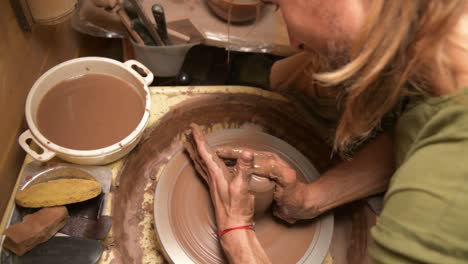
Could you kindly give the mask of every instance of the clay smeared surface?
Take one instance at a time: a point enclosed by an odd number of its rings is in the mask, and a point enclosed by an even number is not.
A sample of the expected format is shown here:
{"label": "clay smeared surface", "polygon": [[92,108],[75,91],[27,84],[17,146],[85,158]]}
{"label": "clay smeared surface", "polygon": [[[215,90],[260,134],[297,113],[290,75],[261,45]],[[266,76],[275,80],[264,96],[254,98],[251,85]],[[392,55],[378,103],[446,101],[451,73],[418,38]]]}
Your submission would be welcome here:
{"label": "clay smeared surface", "polygon": [[[180,151],[171,160],[162,173],[160,177],[175,177],[174,181],[165,179],[158,188],[165,188],[171,195],[169,210],[169,216],[172,227],[172,231],[181,247],[188,253],[195,263],[226,263],[217,238],[214,234],[216,227],[209,192],[201,177],[197,175],[187,155]],[[260,242],[273,263],[296,263],[302,258],[309,247],[315,234],[316,222],[312,221],[289,225],[275,219],[270,211],[260,215],[256,215],[255,222],[255,231]],[[241,146],[266,151],[274,151],[274,146],[265,145],[265,138],[261,138],[263,142],[259,144],[261,134],[245,132],[252,135],[248,138],[237,138],[235,133],[228,133],[233,130],[228,130],[215,133],[221,136],[221,142],[227,142],[231,145]],[[305,181],[303,176],[299,175],[300,180]],[[310,172],[311,176],[316,172]],[[165,249],[170,245],[164,245]],[[210,140],[210,135],[206,136]],[[156,219],[160,218],[156,214]],[[294,153],[285,153],[289,154],[294,155]]]}
{"label": "clay smeared surface", "polygon": [[268,178],[261,177],[256,175],[252,175],[249,184],[249,191],[254,195],[255,199],[255,218],[260,219],[265,213],[269,213],[269,209],[270,209],[273,202],[274,191],[276,184]]}
{"label": "clay smeared surface", "polygon": [[152,127],[146,131],[144,137],[138,146],[128,157],[120,174],[119,187],[115,192],[113,203],[113,243],[114,263],[142,263],[143,256],[142,243],[144,228],[142,224],[143,218],[148,215],[153,215],[152,205],[144,204],[144,195],[153,195],[157,180],[156,176],[164,166],[181,146],[180,139],[184,132],[189,128],[189,124],[193,122],[211,129],[234,128],[252,124],[266,132],[287,142],[304,154],[320,172],[328,166],[330,153],[329,148],[324,144],[324,140],[314,133],[314,126],[309,124],[291,105],[286,102],[267,99],[256,95],[240,94],[231,95],[223,94],[207,94],[194,96],[175,107]]}

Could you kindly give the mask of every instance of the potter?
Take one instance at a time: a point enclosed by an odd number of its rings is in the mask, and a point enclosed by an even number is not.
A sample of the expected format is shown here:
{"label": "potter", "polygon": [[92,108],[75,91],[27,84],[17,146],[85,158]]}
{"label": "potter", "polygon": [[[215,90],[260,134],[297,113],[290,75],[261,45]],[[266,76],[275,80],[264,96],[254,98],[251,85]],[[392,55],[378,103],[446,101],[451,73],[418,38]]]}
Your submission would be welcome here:
{"label": "potter", "polygon": [[[294,225],[299,220],[314,218],[340,205],[386,191],[383,209],[378,222],[371,232],[373,242],[369,250],[370,260],[380,263],[464,263],[468,257],[468,228],[466,220],[468,216],[468,188],[466,184],[468,136],[468,107],[466,103],[468,96],[468,3],[462,0],[444,1],[433,0],[419,1],[394,0],[390,1],[343,0],[337,1],[291,0],[272,0],[267,2],[278,5],[282,12],[288,28],[291,44],[304,52],[273,67],[273,73],[283,72],[284,80],[275,83],[281,86],[287,83],[311,95],[335,98],[340,114],[334,133],[333,144],[335,154],[346,157],[343,161],[324,173],[317,181],[306,183],[299,181],[296,170],[275,153],[240,147],[219,147],[216,151],[218,158],[236,159],[238,163],[248,164],[251,173],[270,178],[276,183],[274,196],[275,216]],[[254,221],[254,197],[248,190],[248,180],[243,169],[239,167],[235,175],[230,177],[220,162],[212,162],[213,154],[196,127],[192,127],[200,156],[207,166],[207,179],[215,212],[220,243],[230,263],[269,263],[273,261],[264,250],[252,225]],[[389,115],[396,120],[389,128],[384,125]]]}

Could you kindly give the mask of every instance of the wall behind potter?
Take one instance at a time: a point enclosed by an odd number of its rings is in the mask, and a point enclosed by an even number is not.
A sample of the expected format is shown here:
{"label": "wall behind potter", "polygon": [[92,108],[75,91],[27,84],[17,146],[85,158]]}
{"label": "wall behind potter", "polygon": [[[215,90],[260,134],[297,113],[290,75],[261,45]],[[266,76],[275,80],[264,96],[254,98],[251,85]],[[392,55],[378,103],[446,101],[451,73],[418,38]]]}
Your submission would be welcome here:
{"label": "wall behind potter", "polygon": [[76,33],[71,27],[68,20],[58,25],[50,26],[35,26],[31,32],[23,32],[18,25],[9,1],[0,1],[0,139],[0,217],[2,216],[14,186],[25,155],[17,142],[18,135],[25,130],[24,106],[27,95],[35,80],[45,71],[59,63],[80,56],[101,55],[118,59],[121,53],[120,40],[113,41],[93,38]]}

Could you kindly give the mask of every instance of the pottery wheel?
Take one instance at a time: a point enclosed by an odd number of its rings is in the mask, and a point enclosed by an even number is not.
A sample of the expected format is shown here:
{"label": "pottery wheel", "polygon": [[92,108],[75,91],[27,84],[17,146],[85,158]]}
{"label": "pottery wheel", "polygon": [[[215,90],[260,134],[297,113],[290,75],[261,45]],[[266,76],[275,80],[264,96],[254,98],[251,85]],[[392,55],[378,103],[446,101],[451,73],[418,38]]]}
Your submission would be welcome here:
{"label": "pottery wheel", "polygon": [[[216,228],[213,211],[208,190],[201,177],[197,175],[188,156],[182,148],[173,157],[163,169],[155,192],[154,213],[157,234],[167,259],[174,263],[227,263],[214,231]],[[326,255],[331,241],[333,230],[333,216],[329,214],[314,220],[299,222],[293,225],[288,225],[278,220],[271,213],[266,217],[255,219],[255,231],[262,245],[273,263],[321,263]],[[261,150],[275,152],[297,170],[303,181],[309,182],[318,177],[318,172],[310,162],[298,151],[290,145],[280,139],[264,133],[246,129],[232,129],[208,134],[206,138],[211,146],[230,145],[236,145]]]}

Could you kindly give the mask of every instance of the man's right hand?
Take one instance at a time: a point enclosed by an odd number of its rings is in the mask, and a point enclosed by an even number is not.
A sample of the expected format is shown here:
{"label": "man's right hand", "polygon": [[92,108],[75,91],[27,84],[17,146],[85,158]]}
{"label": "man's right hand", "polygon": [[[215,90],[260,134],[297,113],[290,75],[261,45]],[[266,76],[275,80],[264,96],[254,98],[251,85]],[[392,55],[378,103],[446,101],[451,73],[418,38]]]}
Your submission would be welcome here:
{"label": "man's right hand", "polygon": [[289,223],[293,223],[297,220],[302,219],[310,219],[315,217],[319,214],[318,209],[311,197],[309,190],[309,185],[298,180],[296,172],[290,165],[276,154],[271,152],[259,151],[251,149],[238,147],[226,146],[216,148],[216,154],[223,159],[238,159],[244,151],[252,152],[254,157],[252,173],[260,176],[267,177],[276,182],[274,197],[276,203],[274,209],[274,215]]}

